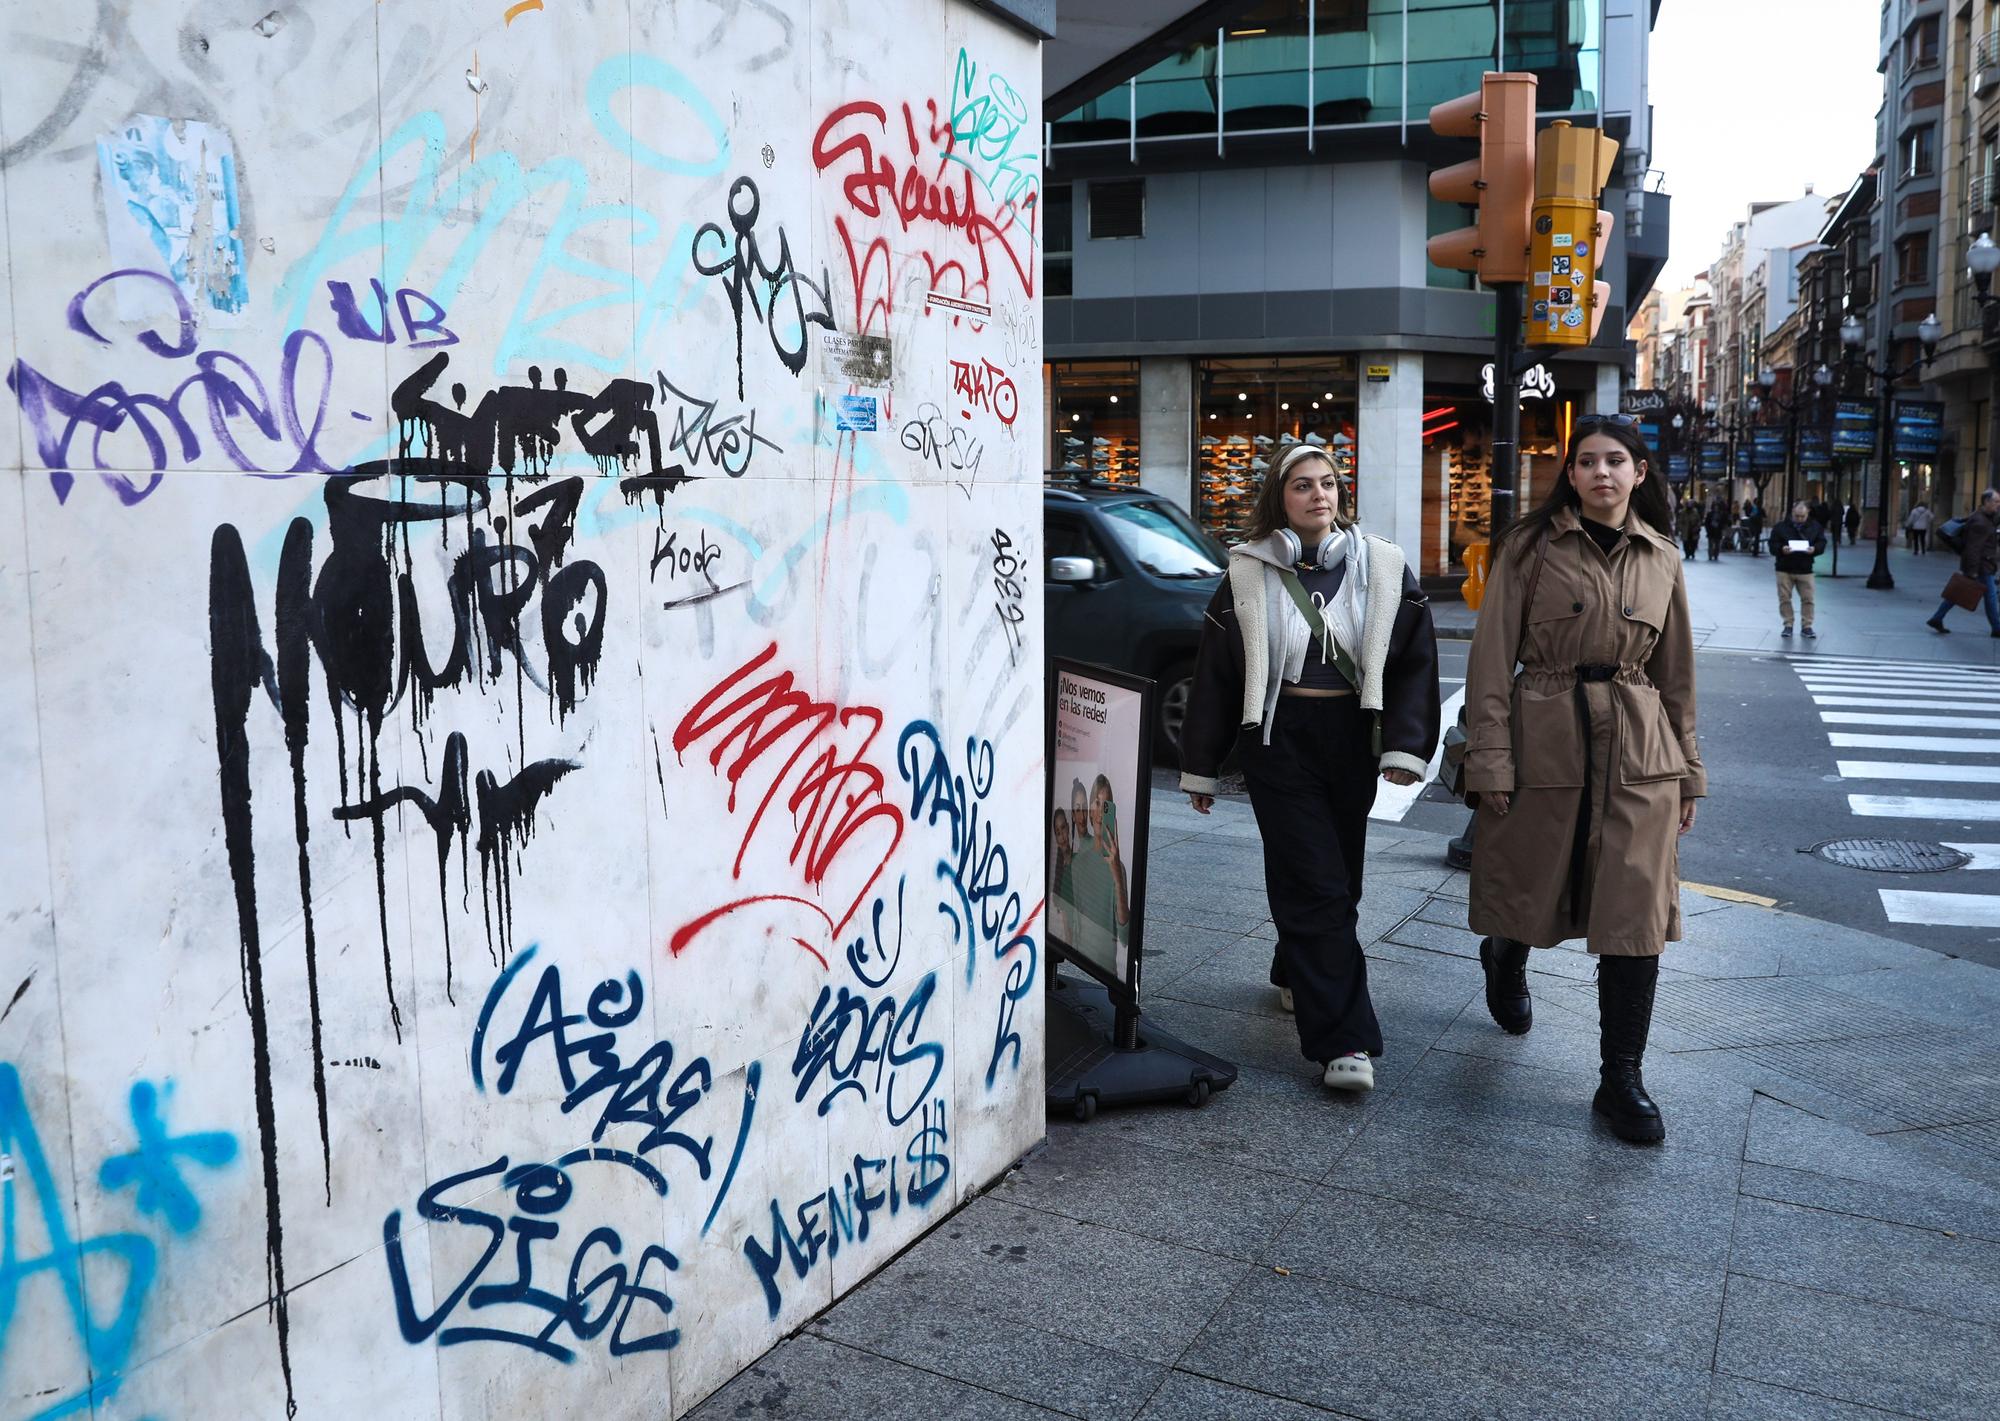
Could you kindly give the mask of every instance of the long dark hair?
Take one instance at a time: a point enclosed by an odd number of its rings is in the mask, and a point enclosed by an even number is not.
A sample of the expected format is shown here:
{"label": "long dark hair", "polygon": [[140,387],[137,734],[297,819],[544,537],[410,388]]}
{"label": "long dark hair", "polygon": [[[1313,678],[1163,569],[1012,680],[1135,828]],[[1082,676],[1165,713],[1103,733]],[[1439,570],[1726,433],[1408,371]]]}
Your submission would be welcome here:
{"label": "long dark hair", "polygon": [[1520,537],[1531,541],[1549,528],[1561,509],[1581,509],[1581,499],[1570,476],[1578,447],[1585,438],[1595,435],[1609,436],[1624,447],[1635,464],[1646,463],[1646,475],[1633,491],[1630,508],[1647,524],[1665,536],[1672,537],[1672,520],[1664,478],[1656,471],[1650,450],[1634,427],[1601,420],[1581,420],[1575,426],[1554,488],[1539,506],[1513,524],[1502,536],[1503,543]]}

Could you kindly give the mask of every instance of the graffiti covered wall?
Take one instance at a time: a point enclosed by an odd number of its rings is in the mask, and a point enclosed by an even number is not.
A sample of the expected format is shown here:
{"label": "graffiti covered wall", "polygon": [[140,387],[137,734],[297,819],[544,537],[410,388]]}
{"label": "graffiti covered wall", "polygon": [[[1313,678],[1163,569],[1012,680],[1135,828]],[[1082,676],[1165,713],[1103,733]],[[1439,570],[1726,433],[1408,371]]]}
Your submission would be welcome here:
{"label": "graffiti covered wall", "polygon": [[6,265],[0,564],[0,1417],[659,1416],[682,1413],[991,1179],[1041,1134],[1039,500],[1039,59],[1033,40],[959,0],[452,0],[420,5],[358,0],[107,0],[6,8],[0,113]]}

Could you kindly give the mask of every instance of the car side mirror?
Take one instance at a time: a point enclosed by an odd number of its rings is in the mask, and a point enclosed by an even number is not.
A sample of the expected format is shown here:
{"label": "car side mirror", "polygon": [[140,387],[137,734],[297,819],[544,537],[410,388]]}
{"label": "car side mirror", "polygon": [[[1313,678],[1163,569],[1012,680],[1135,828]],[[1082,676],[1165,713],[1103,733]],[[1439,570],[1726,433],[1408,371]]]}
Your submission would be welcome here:
{"label": "car side mirror", "polygon": [[1097,566],[1094,559],[1085,557],[1054,557],[1049,560],[1048,581],[1057,584],[1086,584],[1097,580]]}

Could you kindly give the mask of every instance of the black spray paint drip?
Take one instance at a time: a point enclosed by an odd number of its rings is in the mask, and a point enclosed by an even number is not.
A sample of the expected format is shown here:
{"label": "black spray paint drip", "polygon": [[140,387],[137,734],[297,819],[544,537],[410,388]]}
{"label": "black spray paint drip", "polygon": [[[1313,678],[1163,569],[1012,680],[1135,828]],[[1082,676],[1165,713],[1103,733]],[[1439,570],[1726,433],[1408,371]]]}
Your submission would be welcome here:
{"label": "black spray paint drip", "polygon": [[496,910],[487,920],[489,942],[493,941],[494,917],[500,921],[499,950],[503,962],[512,950],[512,874],[519,866],[520,848],[533,836],[535,808],[563,776],[581,766],[575,760],[547,759],[530,764],[503,785],[488,771],[479,771],[476,782],[480,829],[476,845],[481,865],[482,897],[490,898]]}
{"label": "black spray paint drip", "polygon": [[265,1198],[267,1286],[285,1384],[287,1417],[296,1416],[289,1348],[289,1314],[284,1275],[283,1240],[275,1114],[256,894],[248,731],[249,714],[254,692],[263,682],[264,656],[246,557],[238,530],[226,524],[217,528],[212,538],[209,607],[212,694],[224,835],[238,915],[242,988],[252,1039],[254,1092]]}

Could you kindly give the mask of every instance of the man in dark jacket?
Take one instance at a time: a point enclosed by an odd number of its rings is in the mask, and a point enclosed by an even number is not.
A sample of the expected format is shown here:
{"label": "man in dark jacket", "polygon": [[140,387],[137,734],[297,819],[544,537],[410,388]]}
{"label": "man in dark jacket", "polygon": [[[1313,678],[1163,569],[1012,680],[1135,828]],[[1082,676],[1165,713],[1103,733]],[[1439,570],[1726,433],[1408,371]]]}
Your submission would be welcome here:
{"label": "man in dark jacket", "polygon": [[[2000,572],[2000,541],[1996,541],[1996,519],[2000,519],[2000,490],[1989,488],[1983,492],[1978,510],[1965,519],[1959,535],[1960,573],[1983,584],[1984,608],[1992,636],[2000,639],[2000,589],[1996,589],[1996,572]],[[1936,632],[1948,633],[1942,619],[1955,604],[1946,598],[1927,624]]]}
{"label": "man in dark jacket", "polygon": [[1793,504],[1789,517],[1775,526],[1770,534],[1770,548],[1776,564],[1777,591],[1783,625],[1780,636],[1790,639],[1794,631],[1793,591],[1797,591],[1803,637],[1810,639],[1817,638],[1814,626],[1815,600],[1814,561],[1827,547],[1827,532],[1820,522],[1811,518],[1807,505],[1802,501]]}
{"label": "man in dark jacket", "polygon": [[1861,510],[1858,504],[1850,503],[1847,507],[1845,515],[1845,524],[1850,546],[1855,544],[1862,518]]}

